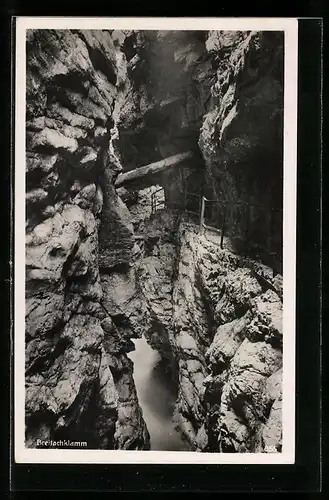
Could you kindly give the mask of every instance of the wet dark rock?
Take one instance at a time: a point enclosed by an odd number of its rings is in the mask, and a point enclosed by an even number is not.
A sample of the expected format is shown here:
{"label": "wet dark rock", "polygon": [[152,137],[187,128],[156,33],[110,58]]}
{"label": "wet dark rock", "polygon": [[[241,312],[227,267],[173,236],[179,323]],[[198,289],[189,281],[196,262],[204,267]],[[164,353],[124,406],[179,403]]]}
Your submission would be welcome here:
{"label": "wet dark rock", "polygon": [[[211,92],[216,96],[204,118],[200,134],[199,143],[206,165],[206,178],[208,197],[219,200],[246,201],[254,204],[250,214],[249,238],[252,246],[259,246],[267,265],[272,266],[271,252],[277,252],[279,261],[282,244],[281,211],[282,207],[283,177],[283,39],[280,33],[258,32],[210,32],[206,44],[207,48],[217,70]],[[227,209],[226,218],[228,235],[245,240],[247,212],[240,206],[232,204]],[[213,216],[220,226],[221,215],[214,212]]]}
{"label": "wet dark rock", "polygon": [[[170,247],[171,253],[163,242],[164,222],[158,215],[158,239],[152,250],[146,250],[138,269],[140,283],[155,323],[145,335],[152,346],[158,350],[164,359],[170,359],[174,368],[178,392],[174,421],[192,449],[228,452],[264,451],[264,442],[279,447],[281,438],[280,406],[281,402],[282,334],[282,304],[279,296],[270,290],[264,292],[257,281],[252,275],[250,267],[245,268],[239,256],[219,247],[220,236],[209,238],[198,233],[194,226],[182,222],[177,235],[177,244]],[[154,221],[149,223],[151,232],[156,227]]]}
{"label": "wet dark rock", "polygon": [[[118,331],[103,303],[103,293],[99,266],[111,267],[129,261],[134,244],[133,233],[128,210],[116,194],[113,183],[121,167],[113,152],[112,139],[115,135],[114,120],[109,120],[113,112],[118,91],[116,87],[117,76],[122,74],[124,62],[108,31],[29,30],[27,40],[27,166],[26,303],[26,445],[34,448],[38,438],[86,440],[89,448],[121,448],[142,449],[149,446],[147,430],[139,407],[127,353],[131,346],[123,331]],[[133,317],[135,306],[132,302],[129,314]],[[113,357],[117,357],[119,363],[113,363]]]}
{"label": "wet dark rock", "polygon": [[[134,349],[131,339],[144,336],[152,347],[158,350],[178,395],[173,419],[191,450],[229,452],[263,452],[266,445],[281,447],[282,334],[281,217],[282,199],[282,40],[276,33],[242,32],[128,32],[100,30],[29,30],[27,34],[26,216],[26,444],[35,448],[37,439],[67,438],[88,441],[88,448],[119,449],[150,449],[150,440],[133,380],[133,366],[127,354]],[[114,187],[120,173],[187,151],[194,151],[185,167],[160,173],[154,182],[158,185],[137,190]],[[198,232],[199,197],[203,195],[222,202],[224,196],[234,202],[226,212],[226,232],[231,248],[221,249],[219,235]],[[206,216],[221,228],[222,213],[207,209]],[[187,194],[188,216],[178,215]],[[249,214],[237,201],[252,202]],[[153,213],[149,201],[156,199],[158,211]]]}

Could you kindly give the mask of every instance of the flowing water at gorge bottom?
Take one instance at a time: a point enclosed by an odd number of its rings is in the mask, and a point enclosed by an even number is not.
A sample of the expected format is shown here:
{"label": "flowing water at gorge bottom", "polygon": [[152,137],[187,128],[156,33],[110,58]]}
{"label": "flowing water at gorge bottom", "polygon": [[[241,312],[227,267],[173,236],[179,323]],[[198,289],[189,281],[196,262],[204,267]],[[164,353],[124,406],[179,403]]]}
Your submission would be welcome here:
{"label": "flowing water at gorge bottom", "polygon": [[179,433],[174,427],[172,420],[176,396],[168,381],[161,365],[161,358],[158,352],[152,349],[144,338],[133,340],[136,350],[128,354],[134,365],[134,378],[140,406],[143,411],[143,416],[150,434],[151,446],[151,450],[185,451],[189,449],[187,445],[182,439]]}

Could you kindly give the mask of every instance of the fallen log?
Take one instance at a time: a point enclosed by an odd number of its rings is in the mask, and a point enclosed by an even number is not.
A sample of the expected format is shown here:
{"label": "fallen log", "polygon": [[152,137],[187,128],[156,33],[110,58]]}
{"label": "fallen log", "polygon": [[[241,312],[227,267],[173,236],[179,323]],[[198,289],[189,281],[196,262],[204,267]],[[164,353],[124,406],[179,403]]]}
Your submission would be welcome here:
{"label": "fallen log", "polygon": [[188,159],[193,157],[193,151],[188,151],[188,152],[177,154],[154,163],[149,164],[121,174],[120,173],[116,180],[115,185],[116,188],[138,181],[140,182],[142,179],[160,172],[177,166]]}

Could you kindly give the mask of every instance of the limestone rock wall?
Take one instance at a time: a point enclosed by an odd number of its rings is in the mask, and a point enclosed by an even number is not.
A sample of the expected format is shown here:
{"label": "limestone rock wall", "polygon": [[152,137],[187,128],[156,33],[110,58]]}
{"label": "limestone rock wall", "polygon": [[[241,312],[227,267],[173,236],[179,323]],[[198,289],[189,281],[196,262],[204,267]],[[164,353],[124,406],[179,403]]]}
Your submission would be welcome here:
{"label": "limestone rock wall", "polygon": [[[140,32],[61,30],[35,30],[27,33],[26,158],[26,443],[34,448],[37,439],[87,440],[89,448],[149,449],[149,438],[133,381],[133,366],[126,353],[134,348],[132,339],[144,334],[152,347],[160,352],[177,386],[176,423],[192,450],[211,451],[264,451],[267,445],[281,447],[282,325],[282,276],[271,272],[272,265],[280,272],[281,214],[271,209],[282,207],[282,160],[283,40],[279,33],[235,32]],[[163,188],[158,199],[177,202],[186,191],[216,199],[233,201],[226,214],[226,233],[231,247],[221,250],[217,235],[200,235],[195,226],[173,211],[150,212],[151,187],[136,193],[113,187],[119,173],[192,148],[196,157],[186,169],[164,174],[157,181]],[[236,201],[253,203],[247,235],[263,264],[241,258],[241,243],[246,239],[246,212]],[[221,225],[221,211],[210,213],[215,224]]]}
{"label": "limestone rock wall", "polygon": [[153,218],[146,232],[145,253],[139,264],[138,272],[142,289],[154,320],[146,334],[150,344],[159,351],[171,369],[177,384],[178,393],[174,419],[178,428],[192,449],[202,451],[239,452],[264,452],[266,446],[275,446],[279,452],[281,447],[282,333],[282,278],[279,274],[274,277],[270,268],[250,260],[246,261],[229,250],[220,250],[219,236],[209,233],[200,235],[194,225],[176,219],[163,212]]}
{"label": "limestone rock wall", "polygon": [[[237,249],[241,249],[241,245],[247,238],[250,242],[250,255],[258,255],[269,265],[275,265],[278,271],[282,272],[282,233],[283,147],[283,34],[279,32],[228,32],[218,31],[208,33],[206,48],[213,62],[215,80],[211,90],[213,97],[210,108],[205,114],[200,132],[199,143],[206,165],[206,197],[220,201],[227,200],[241,204],[230,203],[227,208],[226,219],[226,229]],[[211,217],[221,228],[222,210],[214,205]],[[246,206],[242,202],[253,203],[249,215]],[[275,253],[275,259],[270,255]]]}
{"label": "limestone rock wall", "polygon": [[166,199],[178,204],[182,199],[184,186],[190,191],[195,192],[203,188],[204,175],[203,171],[204,163],[198,147],[199,132],[205,112],[209,109],[212,97],[210,92],[213,76],[211,58],[206,52],[204,44],[206,32],[172,31],[136,31],[126,37],[123,47],[128,62],[127,73],[131,85],[123,104],[118,124],[119,134],[118,146],[122,152],[125,169],[129,170],[186,151],[193,150],[195,155],[186,168],[163,173],[159,183],[164,187]]}
{"label": "limestone rock wall", "polygon": [[[132,374],[132,366],[126,354],[131,348],[129,341],[131,331],[118,311],[119,305],[110,304],[102,288],[110,281],[113,295],[120,297],[122,279],[128,284],[128,289],[135,287],[135,281],[129,267],[119,268],[130,262],[134,254],[134,236],[128,210],[114,189],[113,182],[122,168],[113,144],[117,133],[116,120],[120,93],[125,92],[125,58],[120,49],[120,37],[105,30],[90,31],[70,30],[36,30],[27,32],[26,136],[26,445],[34,448],[37,439],[66,439],[88,442],[88,448],[124,448],[142,449],[149,446],[149,437],[138,402]],[[133,317],[139,314],[138,300],[125,296],[130,305],[129,314]]]}
{"label": "limestone rock wall", "polygon": [[[168,211],[159,212],[144,224],[145,245],[137,263],[140,287],[144,295],[151,320],[144,332],[150,344],[161,353],[176,380],[178,392],[175,421],[193,450],[230,452],[265,451],[267,444],[281,448],[282,329],[282,278],[281,274],[283,165],[283,38],[280,32],[218,32],[174,32],[135,33],[126,39],[124,49],[127,59],[134,113],[121,116],[119,125],[121,145],[128,169],[173,153],[197,140],[203,159],[190,169],[190,179],[168,174],[162,182],[167,200],[178,199],[181,188],[220,202],[229,201],[226,216],[226,249],[220,250],[220,239],[214,235],[200,236],[195,226],[184,223],[175,214]],[[215,202],[205,213],[215,226],[221,227],[223,213]],[[249,243],[248,259],[244,259],[246,239]],[[135,204],[141,202],[137,194]]]}
{"label": "limestone rock wall", "polygon": [[[127,61],[127,77],[130,83],[129,89],[123,97],[118,125],[119,135],[117,143],[127,170],[191,149],[195,151],[195,159],[181,170],[163,173],[160,184],[164,187],[167,200],[177,204],[182,200],[185,191],[201,195],[218,202],[229,201],[225,216],[226,230],[238,251],[243,250],[247,240],[249,254],[282,271],[283,116],[283,34],[279,32],[171,31],[136,31],[129,34],[122,45]],[[206,217],[218,227],[222,227],[223,207],[215,203],[207,204]],[[198,211],[198,200],[190,204]],[[248,210],[247,203],[252,205]]]}

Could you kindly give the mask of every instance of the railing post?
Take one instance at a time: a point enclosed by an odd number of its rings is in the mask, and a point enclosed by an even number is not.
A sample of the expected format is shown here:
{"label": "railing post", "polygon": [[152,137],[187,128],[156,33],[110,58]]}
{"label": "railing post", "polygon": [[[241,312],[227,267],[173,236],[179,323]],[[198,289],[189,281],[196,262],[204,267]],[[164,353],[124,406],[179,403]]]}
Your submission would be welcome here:
{"label": "railing post", "polygon": [[271,257],[272,261],[272,277],[274,278],[276,274],[276,269],[275,271],[276,264],[275,262],[276,252],[272,251],[274,252],[270,252]]}
{"label": "railing post", "polygon": [[223,212],[222,229],[221,236],[220,248],[223,249],[223,243],[225,227],[226,217],[226,212],[227,208],[225,203],[224,207]]}
{"label": "railing post", "polygon": [[201,204],[200,222],[200,229],[199,227],[200,234],[202,234],[204,221],[205,204],[206,198],[203,196],[202,195]]}
{"label": "railing post", "polygon": [[246,258],[249,252],[249,246],[250,228],[250,203],[248,203],[247,206],[247,221],[246,226],[245,245],[245,256]]}

